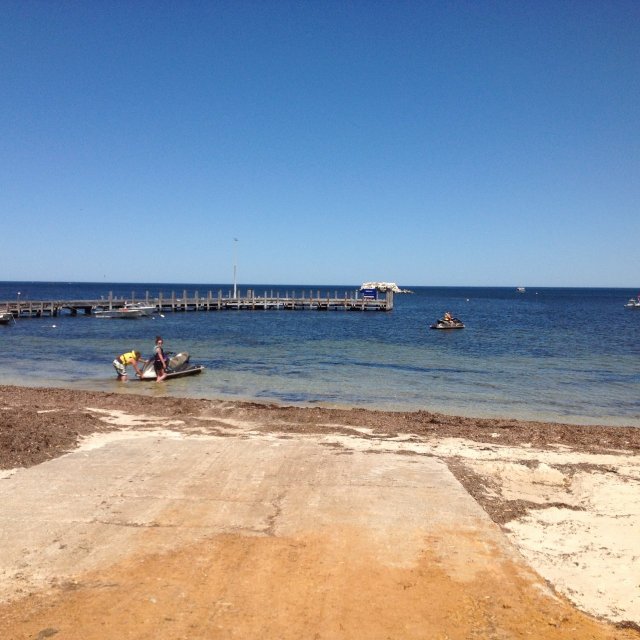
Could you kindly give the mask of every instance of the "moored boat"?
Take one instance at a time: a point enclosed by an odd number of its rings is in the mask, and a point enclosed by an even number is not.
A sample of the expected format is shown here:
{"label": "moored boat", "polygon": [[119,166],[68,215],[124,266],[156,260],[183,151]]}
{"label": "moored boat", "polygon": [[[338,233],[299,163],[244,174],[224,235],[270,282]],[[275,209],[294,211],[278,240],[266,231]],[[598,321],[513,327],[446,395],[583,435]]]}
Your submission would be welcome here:
{"label": "moored boat", "polygon": [[142,317],[143,313],[140,309],[128,309],[124,307],[123,308],[113,309],[101,309],[93,311],[96,318],[121,319],[134,319]]}
{"label": "moored boat", "polygon": [[140,311],[140,315],[145,316],[149,316],[157,311],[156,306],[152,305],[146,305],[140,301],[136,303],[125,303],[124,310],[130,311]]}
{"label": "moored boat", "polygon": [[8,324],[13,321],[15,320],[13,314],[8,311],[0,311],[0,324]]}

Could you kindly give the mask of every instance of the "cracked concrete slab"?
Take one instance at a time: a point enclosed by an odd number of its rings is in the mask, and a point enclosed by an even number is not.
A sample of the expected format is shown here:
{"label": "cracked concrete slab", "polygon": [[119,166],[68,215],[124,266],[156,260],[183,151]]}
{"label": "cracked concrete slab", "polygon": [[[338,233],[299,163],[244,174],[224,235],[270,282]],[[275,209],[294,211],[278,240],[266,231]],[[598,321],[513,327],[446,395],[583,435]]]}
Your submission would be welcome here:
{"label": "cracked concrete slab", "polygon": [[332,529],[336,524],[367,529],[379,560],[391,565],[411,563],[419,552],[425,535],[435,527],[481,530],[497,544],[502,544],[502,535],[470,496],[461,487],[441,461],[431,458],[416,460],[391,454],[340,453],[310,439],[288,440],[257,436],[247,439],[205,436],[191,437],[166,431],[160,432],[120,432],[100,437],[101,446],[94,440],[80,450],[38,466],[20,471],[0,483],[0,517],[4,524],[0,537],[0,595],[4,598],[15,596],[16,576],[21,589],[44,587],[55,577],[58,581],[118,560],[149,542],[140,531],[155,528],[154,545],[161,551],[223,533],[265,536],[292,536]]}

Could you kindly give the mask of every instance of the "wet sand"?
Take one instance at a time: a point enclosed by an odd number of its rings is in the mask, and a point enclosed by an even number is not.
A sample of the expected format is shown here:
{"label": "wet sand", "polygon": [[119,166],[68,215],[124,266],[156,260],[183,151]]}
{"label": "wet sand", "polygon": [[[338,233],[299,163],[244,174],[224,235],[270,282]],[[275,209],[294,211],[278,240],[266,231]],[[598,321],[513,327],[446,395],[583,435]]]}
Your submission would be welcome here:
{"label": "wet sand", "polygon": [[[55,557],[40,556],[39,577],[26,560],[23,571],[3,571],[0,627],[11,630],[7,637],[114,638],[276,637],[591,638],[640,638],[640,535],[640,429],[552,424],[507,420],[463,418],[425,412],[392,412],[307,408],[175,398],[153,398],[124,394],[0,386],[0,476],[5,483],[28,477],[26,469],[55,473],[46,463],[69,453],[107,446],[111,437],[124,438],[131,451],[134,436],[154,436],[158,442],[207,442],[216,452],[225,438],[240,441],[232,459],[250,442],[263,447],[304,445],[310,452],[329,451],[318,467],[334,463],[352,488],[358,485],[357,459],[375,471],[375,461],[429,477],[431,461],[448,469],[487,516],[487,523],[463,530],[427,529],[409,564],[391,568],[377,564],[362,536],[375,525],[342,525],[289,536],[269,526],[254,534],[212,530],[170,547],[154,545],[160,526],[143,531],[149,552],[137,542],[130,551],[74,574],[71,566],[55,576]],[[372,518],[367,505],[355,499],[350,509]],[[276,487],[283,462],[269,469]],[[237,463],[259,471],[261,459]],[[379,539],[397,540],[398,530],[386,531]],[[93,540],[86,544],[93,550],[109,541]],[[288,481],[293,486],[307,482],[304,477]],[[210,518],[209,511],[192,518]]]}

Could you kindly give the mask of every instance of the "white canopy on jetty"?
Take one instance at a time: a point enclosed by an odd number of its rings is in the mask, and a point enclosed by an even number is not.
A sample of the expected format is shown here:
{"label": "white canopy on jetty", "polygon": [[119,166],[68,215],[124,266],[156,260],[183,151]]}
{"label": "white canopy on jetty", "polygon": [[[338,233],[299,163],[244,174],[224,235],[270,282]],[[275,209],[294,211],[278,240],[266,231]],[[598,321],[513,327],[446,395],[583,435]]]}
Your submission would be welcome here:
{"label": "white canopy on jetty", "polygon": [[366,282],[361,285],[360,290],[369,289],[375,289],[381,292],[385,292],[389,290],[393,291],[395,293],[406,293],[410,291],[404,290],[399,287],[396,283],[392,282]]}

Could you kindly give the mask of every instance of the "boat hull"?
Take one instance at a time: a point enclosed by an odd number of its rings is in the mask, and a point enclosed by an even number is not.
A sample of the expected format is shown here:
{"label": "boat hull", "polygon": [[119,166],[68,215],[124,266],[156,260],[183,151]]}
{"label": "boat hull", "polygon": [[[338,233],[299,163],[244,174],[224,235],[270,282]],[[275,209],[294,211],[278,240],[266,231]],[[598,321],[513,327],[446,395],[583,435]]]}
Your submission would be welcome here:
{"label": "boat hull", "polygon": [[155,306],[145,305],[141,303],[131,303],[124,306],[124,310],[129,311],[138,312],[142,316],[150,316],[154,314],[157,310]]}
{"label": "boat hull", "polygon": [[[193,365],[189,364],[189,353],[183,352],[175,355],[169,358],[167,371],[165,379],[170,379],[183,377],[200,374],[206,368],[202,365]],[[153,381],[157,379],[152,358],[144,366],[140,380],[145,381]]]}
{"label": "boat hull", "polygon": [[133,310],[120,309],[116,310],[95,311],[93,315],[97,318],[108,319],[136,319],[142,317],[143,313],[139,310]]}
{"label": "boat hull", "polygon": [[[203,365],[191,365],[185,368],[175,371],[171,371],[167,372],[165,379],[171,379],[178,378],[200,374],[205,368]],[[144,376],[139,380],[144,381],[155,381],[157,377],[154,371],[153,375]]]}
{"label": "boat hull", "polygon": [[461,322],[447,322],[442,321],[435,323],[430,326],[431,329],[440,330],[447,330],[464,329],[465,325]]}

